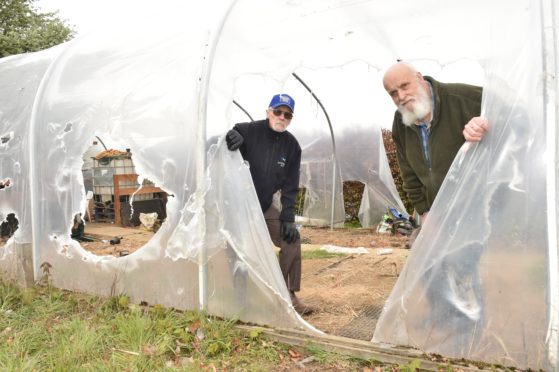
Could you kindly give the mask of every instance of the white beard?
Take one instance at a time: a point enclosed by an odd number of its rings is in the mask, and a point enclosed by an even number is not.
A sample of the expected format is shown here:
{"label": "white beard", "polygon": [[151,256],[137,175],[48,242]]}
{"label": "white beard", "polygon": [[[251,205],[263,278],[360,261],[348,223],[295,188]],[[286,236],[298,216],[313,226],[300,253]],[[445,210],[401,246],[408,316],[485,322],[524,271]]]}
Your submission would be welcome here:
{"label": "white beard", "polygon": [[431,99],[426,90],[421,87],[418,91],[416,99],[412,110],[409,110],[402,105],[398,106],[398,110],[401,114],[403,123],[407,126],[409,126],[417,122],[425,117],[430,113],[432,109],[431,104]]}
{"label": "white beard", "polygon": [[281,133],[286,131],[287,127],[282,125],[283,124],[277,123],[275,125],[273,124],[271,125],[271,129],[276,132]]}

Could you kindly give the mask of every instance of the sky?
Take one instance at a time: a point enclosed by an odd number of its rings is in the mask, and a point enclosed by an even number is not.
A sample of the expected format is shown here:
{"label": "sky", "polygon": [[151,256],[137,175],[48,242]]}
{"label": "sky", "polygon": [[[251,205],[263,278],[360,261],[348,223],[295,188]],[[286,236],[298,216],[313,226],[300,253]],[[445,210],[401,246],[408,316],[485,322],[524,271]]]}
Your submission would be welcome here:
{"label": "sky", "polygon": [[[81,36],[96,29],[100,25],[110,22],[110,18],[121,19],[133,19],[133,13],[141,7],[137,5],[146,0],[37,0],[35,4],[40,11],[51,12],[57,11],[60,18],[64,20]],[[483,74],[476,67],[464,66],[460,63],[449,64],[442,72],[439,65],[432,66],[428,60],[425,65],[415,64],[424,74],[431,74],[442,81],[456,81],[477,84],[481,84]],[[365,96],[371,101],[383,103],[382,117],[377,118],[383,127],[391,128],[394,107],[381,88],[375,97],[371,97],[371,86],[380,86],[380,82],[366,86],[364,92],[358,96]],[[164,9],[165,5],[177,0],[159,0],[158,9]],[[367,109],[368,105],[362,105],[363,109]],[[351,89],[357,89],[358,84]],[[354,116],[359,116],[356,111]],[[312,89],[318,89],[315,85]],[[348,123],[353,121],[348,119]],[[143,7],[148,9],[152,7]]]}
{"label": "sky", "polygon": [[[53,12],[58,11],[60,18],[67,21],[67,23],[79,33],[83,32],[91,28],[99,18],[99,10],[102,6],[92,6],[93,2],[89,0],[82,1],[62,0],[38,0],[35,4],[41,12]],[[104,0],[98,0],[97,4],[108,3]]]}
{"label": "sky", "polygon": [[106,0],[38,0],[35,4],[41,12],[50,12],[59,11],[59,17],[67,22],[78,34],[82,34],[90,30],[102,21],[110,14],[119,13],[126,10],[134,1],[128,0],[120,0],[116,1]]}

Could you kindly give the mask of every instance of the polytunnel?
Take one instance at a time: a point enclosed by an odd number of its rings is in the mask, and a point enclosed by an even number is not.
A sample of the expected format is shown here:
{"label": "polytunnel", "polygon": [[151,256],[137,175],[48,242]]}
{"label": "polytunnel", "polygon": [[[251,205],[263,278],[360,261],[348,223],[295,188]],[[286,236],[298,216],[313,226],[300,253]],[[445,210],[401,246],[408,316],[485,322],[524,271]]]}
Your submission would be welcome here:
{"label": "polytunnel", "polygon": [[[464,145],[453,165],[376,327],[373,341],[414,347],[429,352],[523,368],[557,370],[558,263],[557,258],[557,108],[555,2],[547,0],[444,1],[430,0],[381,2],[373,0],[239,0],[196,3],[196,7],[170,2],[146,15],[131,13],[124,22],[99,24],[99,29],[49,51],[0,59],[0,179],[9,178],[13,185],[0,191],[0,214],[15,213],[20,223],[15,235],[1,249],[0,267],[6,276],[21,279],[29,265],[36,281],[45,275],[56,287],[105,295],[125,292],[131,299],[183,309],[206,309],[209,313],[265,325],[313,330],[292,308],[252,185],[249,171],[238,153],[226,151],[221,140],[209,147],[237,121],[246,121],[232,102],[242,102],[254,116],[263,114],[271,92],[294,89],[293,72],[313,83],[328,109],[341,152],[350,152],[335,167],[325,125],[305,126],[318,120],[317,107],[309,95],[297,99],[299,105],[291,128],[311,155],[309,159],[338,187],[344,177],[369,177],[354,169],[371,169],[370,165],[359,165],[361,141],[369,133],[373,143],[381,126],[390,126],[395,108],[382,88],[382,72],[399,58],[413,63],[424,73],[441,81],[483,84],[482,113],[490,119],[491,131],[478,146]],[[141,250],[121,258],[93,256],[69,237],[71,219],[86,204],[80,169],[88,140],[101,132],[127,142],[137,158],[137,170],[174,196],[169,200],[167,221]],[[363,157],[376,156],[369,146]]]}

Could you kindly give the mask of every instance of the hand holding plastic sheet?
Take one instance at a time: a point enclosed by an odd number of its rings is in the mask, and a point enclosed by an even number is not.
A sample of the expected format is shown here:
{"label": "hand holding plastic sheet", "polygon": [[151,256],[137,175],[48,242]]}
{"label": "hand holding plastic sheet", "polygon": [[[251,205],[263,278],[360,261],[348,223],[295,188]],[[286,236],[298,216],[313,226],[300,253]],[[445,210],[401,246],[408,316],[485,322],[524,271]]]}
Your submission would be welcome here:
{"label": "hand holding plastic sheet", "polygon": [[466,141],[473,142],[478,142],[482,139],[485,134],[489,129],[489,123],[486,117],[473,117],[465,126],[463,132],[464,137]]}
{"label": "hand holding plastic sheet", "polygon": [[293,243],[300,238],[300,235],[298,230],[294,222],[290,222],[282,221],[281,230],[281,234],[284,240],[285,240],[289,243]]}
{"label": "hand holding plastic sheet", "polygon": [[244,139],[241,134],[237,131],[233,129],[230,129],[226,135],[226,140],[227,146],[230,151],[234,151],[238,149],[243,143]]}

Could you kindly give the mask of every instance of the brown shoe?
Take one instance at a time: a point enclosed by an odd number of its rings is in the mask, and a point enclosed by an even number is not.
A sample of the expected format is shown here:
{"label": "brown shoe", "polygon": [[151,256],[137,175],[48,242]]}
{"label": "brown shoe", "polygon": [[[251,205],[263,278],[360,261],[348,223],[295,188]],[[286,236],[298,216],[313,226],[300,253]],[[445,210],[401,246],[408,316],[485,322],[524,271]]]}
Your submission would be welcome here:
{"label": "brown shoe", "polygon": [[293,306],[296,311],[301,315],[308,315],[314,312],[315,310],[313,307],[306,305],[296,296],[294,292],[290,292],[290,295]]}

